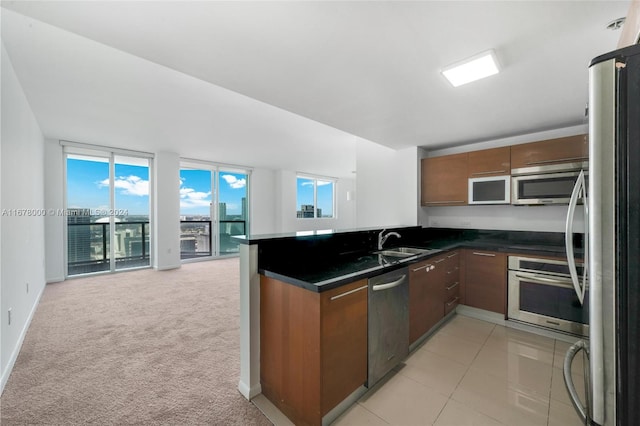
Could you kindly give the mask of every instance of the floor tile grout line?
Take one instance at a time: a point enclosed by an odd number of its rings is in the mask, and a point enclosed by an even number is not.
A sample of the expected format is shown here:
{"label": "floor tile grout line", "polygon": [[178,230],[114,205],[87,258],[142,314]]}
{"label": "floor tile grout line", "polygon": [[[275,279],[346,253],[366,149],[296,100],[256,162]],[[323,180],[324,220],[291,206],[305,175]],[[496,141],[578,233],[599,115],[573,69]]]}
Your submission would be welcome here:
{"label": "floor tile grout line", "polygon": [[[547,426],[549,426],[551,413],[551,399],[552,401],[551,392],[554,384],[553,379],[553,371],[552,369],[551,385],[550,383],[549,394],[549,405],[547,413]],[[554,368],[556,355],[557,339],[554,339],[554,350],[552,362],[552,368]]]}
{"label": "floor tile grout line", "polygon": [[447,403],[443,406],[435,420],[434,425],[437,421],[447,405],[452,400],[458,403],[461,403],[453,399],[454,394],[468,373],[471,366],[486,343],[489,337],[493,332],[495,328],[495,324],[493,324],[491,330],[488,332],[486,337],[474,357],[469,363],[466,367],[464,372],[456,385],[451,393],[448,397]]}
{"label": "floor tile grout line", "polygon": [[369,413],[371,414],[382,421],[386,424],[390,425],[390,423],[386,421],[386,420],[370,410],[360,402],[357,402],[357,406],[358,405]]}

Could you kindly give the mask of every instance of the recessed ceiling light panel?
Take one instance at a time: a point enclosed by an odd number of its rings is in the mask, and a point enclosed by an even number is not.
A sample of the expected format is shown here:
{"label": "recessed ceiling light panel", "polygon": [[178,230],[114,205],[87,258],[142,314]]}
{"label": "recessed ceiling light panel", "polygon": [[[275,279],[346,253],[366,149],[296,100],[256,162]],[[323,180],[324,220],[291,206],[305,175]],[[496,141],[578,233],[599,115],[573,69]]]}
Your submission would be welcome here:
{"label": "recessed ceiling light panel", "polygon": [[454,87],[455,87],[496,74],[500,71],[499,65],[494,50],[488,50],[472,57],[443,68],[441,72]]}

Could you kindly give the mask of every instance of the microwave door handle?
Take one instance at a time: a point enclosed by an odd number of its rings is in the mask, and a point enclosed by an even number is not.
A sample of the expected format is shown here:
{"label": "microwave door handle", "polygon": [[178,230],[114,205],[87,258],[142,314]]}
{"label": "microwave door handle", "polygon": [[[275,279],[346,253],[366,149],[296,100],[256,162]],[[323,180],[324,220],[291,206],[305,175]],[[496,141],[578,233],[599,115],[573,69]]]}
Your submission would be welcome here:
{"label": "microwave door handle", "polygon": [[584,288],[581,288],[580,282],[577,273],[574,254],[573,243],[573,222],[578,199],[584,186],[584,172],[581,171],[576,181],[570,200],[567,214],[565,234],[565,243],[569,270],[574,288],[581,305],[583,304],[584,294]]}
{"label": "microwave door handle", "polygon": [[581,420],[582,424],[587,424],[588,408],[580,401],[579,396],[576,390],[571,373],[571,369],[573,361],[578,352],[582,350],[586,353],[588,358],[589,356],[587,344],[582,339],[570,347],[565,356],[563,366],[563,372],[564,382],[572,404]]}

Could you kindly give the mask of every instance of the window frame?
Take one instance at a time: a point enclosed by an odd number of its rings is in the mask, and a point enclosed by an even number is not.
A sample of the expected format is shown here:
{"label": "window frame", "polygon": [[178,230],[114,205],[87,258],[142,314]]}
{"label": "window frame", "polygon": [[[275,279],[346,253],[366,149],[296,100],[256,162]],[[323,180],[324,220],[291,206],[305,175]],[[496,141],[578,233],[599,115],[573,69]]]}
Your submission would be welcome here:
{"label": "window frame", "polygon": [[[302,173],[296,173],[296,219],[306,220],[311,219],[337,219],[336,191],[338,180],[337,178],[313,175]],[[313,217],[303,217],[298,214],[302,212],[297,208],[299,207],[298,202],[298,183],[300,179],[309,180],[313,182]],[[331,183],[332,187],[331,203],[332,211],[332,216],[318,216],[318,181]]]}

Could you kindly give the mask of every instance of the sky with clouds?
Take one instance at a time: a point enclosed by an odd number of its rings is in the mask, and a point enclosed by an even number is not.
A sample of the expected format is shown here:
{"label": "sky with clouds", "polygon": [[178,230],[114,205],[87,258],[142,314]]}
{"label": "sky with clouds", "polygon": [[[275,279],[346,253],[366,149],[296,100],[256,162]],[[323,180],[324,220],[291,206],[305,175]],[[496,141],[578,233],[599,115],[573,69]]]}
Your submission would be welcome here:
{"label": "sky with clouds", "polygon": [[[67,158],[67,204],[69,208],[109,209],[109,163],[102,161],[89,161],[85,159]],[[128,210],[129,215],[149,215],[149,168],[143,166],[115,164],[115,208]],[[211,178],[212,172],[207,170],[180,170],[180,206],[182,215],[208,215],[212,197]],[[226,203],[227,214],[237,215],[242,213],[242,198],[247,196],[247,175],[221,171],[219,175],[219,200]]]}

